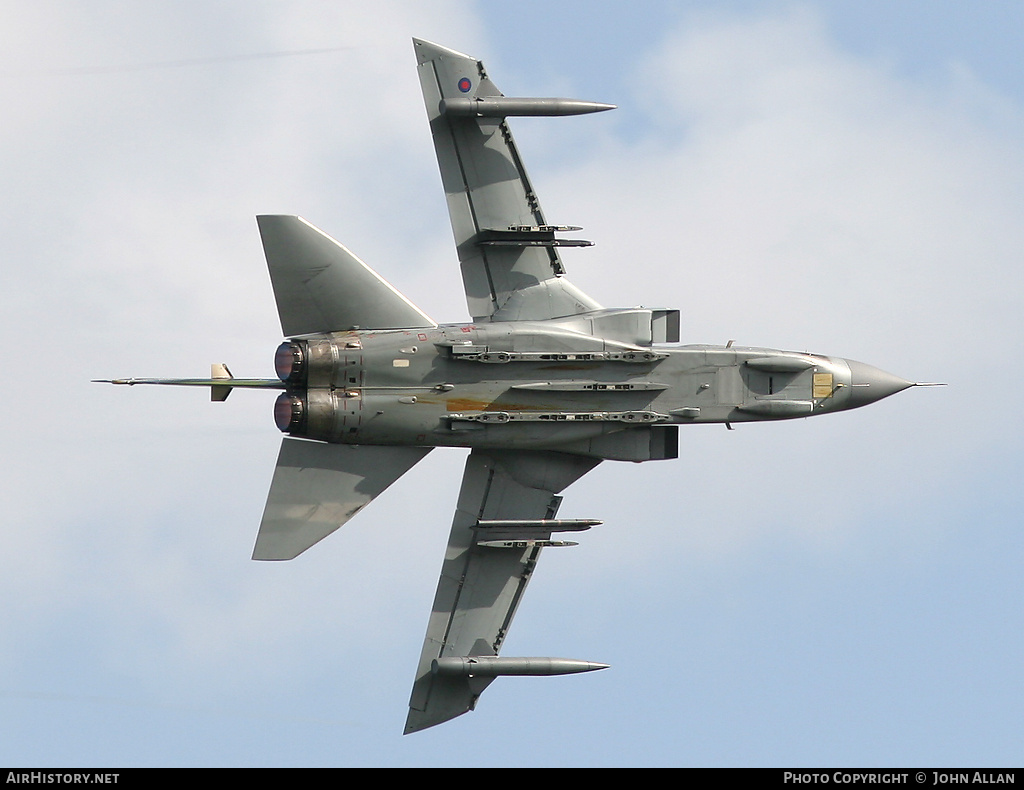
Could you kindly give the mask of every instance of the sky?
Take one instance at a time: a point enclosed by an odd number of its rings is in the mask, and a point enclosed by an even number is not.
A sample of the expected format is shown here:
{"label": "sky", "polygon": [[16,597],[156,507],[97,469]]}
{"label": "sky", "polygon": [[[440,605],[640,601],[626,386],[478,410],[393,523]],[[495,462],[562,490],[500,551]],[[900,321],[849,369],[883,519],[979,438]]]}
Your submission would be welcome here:
{"label": "sky", "polygon": [[[1021,761],[1024,650],[1021,514],[1024,423],[1011,397],[1023,390],[1024,80],[1019,61],[1024,9],[1012,2],[651,2],[644,4],[450,2],[75,2],[0,3],[1,317],[9,384],[1,398],[5,515],[0,535],[0,764],[12,766],[1007,766]],[[617,111],[572,119],[514,119],[512,129],[550,222],[583,225],[596,247],[563,254],[571,281],[604,305],[680,308],[683,342],[764,346],[855,358],[914,381],[945,381],[947,388],[913,389],[856,412],[782,423],[682,429],[678,460],[639,464],[605,463],[567,490],[559,516],[604,519],[573,548],[545,552],[502,652],[574,657],[611,664],[604,672],[560,678],[499,678],[473,712],[440,727],[403,737],[407,704],[466,454],[438,449],[338,533],[289,564],[249,560],[279,444],[268,394],[240,391],[224,404],[178,388],[115,389],[89,380],[125,376],[205,376],[211,362],[226,362],[237,376],[270,376],[280,330],[253,215],[298,213],[340,240],[438,322],[465,321],[467,312],[409,40],[416,35],[480,57],[505,95],[564,96],[618,104]]]}

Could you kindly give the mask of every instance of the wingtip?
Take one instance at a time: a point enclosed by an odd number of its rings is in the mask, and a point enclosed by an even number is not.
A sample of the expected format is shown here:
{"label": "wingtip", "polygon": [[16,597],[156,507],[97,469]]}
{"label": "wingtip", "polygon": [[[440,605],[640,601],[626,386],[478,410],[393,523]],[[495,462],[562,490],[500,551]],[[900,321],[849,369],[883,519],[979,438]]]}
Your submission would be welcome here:
{"label": "wingtip", "polygon": [[436,710],[432,715],[426,711],[421,711],[414,708],[409,708],[409,715],[406,719],[406,728],[401,735],[410,735],[428,730],[432,727],[462,716],[471,711],[476,702],[474,697],[473,704],[462,710],[457,711],[448,710],[438,714]]}
{"label": "wingtip", "polygon": [[424,63],[435,59],[440,56],[447,56],[476,61],[478,59],[470,55],[438,44],[430,41],[413,37],[412,39],[417,58],[419,63]]}

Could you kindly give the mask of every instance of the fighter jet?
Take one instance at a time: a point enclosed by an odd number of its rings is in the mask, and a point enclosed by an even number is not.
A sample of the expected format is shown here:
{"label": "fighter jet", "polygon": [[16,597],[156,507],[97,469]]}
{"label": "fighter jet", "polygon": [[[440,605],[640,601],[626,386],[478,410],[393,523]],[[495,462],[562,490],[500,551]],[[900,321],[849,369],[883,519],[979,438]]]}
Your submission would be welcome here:
{"label": "fighter jet", "polygon": [[256,560],[292,560],[346,523],[435,447],[470,448],[457,505],[412,690],[405,733],[423,730],[473,710],[482,692],[499,675],[562,675],[605,668],[605,664],[577,659],[500,656],[502,645],[543,548],[573,546],[564,533],[580,533],[602,523],[590,518],[557,518],[563,490],[605,460],[643,462],[676,458],[679,426],[802,418],[861,407],[913,386],[911,382],[854,360],[808,353],[733,346],[679,345],[680,315],[677,309],[605,308],[568,281],[558,248],[590,246],[591,242],[565,235],[581,229],[546,219],[509,128],[511,116],[567,116],[611,110],[613,105],[559,98],[504,97],[477,59],[426,41],[414,40],[421,86],[448,206],[471,322],[439,325],[345,247],[298,216],[257,217],[284,337],[275,357],[276,379],[237,379],[219,363],[209,379],[116,379],[117,384],[165,384],[210,387],[212,400],[224,401],[234,388],[279,389],[273,416],[285,434],[252,557]]}

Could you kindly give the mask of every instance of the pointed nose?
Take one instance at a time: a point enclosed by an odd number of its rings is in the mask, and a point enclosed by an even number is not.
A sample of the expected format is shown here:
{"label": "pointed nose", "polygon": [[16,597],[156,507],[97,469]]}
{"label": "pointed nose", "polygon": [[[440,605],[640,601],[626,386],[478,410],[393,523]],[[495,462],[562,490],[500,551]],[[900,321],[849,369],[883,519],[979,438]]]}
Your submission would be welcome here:
{"label": "pointed nose", "polygon": [[854,360],[847,360],[846,364],[850,366],[850,394],[846,409],[855,409],[859,406],[866,406],[902,391],[908,387],[913,386],[913,382],[871,366]]}
{"label": "pointed nose", "polygon": [[852,360],[846,360],[851,372],[851,384],[846,408],[854,408],[870,404],[913,386],[913,383],[869,365]]}

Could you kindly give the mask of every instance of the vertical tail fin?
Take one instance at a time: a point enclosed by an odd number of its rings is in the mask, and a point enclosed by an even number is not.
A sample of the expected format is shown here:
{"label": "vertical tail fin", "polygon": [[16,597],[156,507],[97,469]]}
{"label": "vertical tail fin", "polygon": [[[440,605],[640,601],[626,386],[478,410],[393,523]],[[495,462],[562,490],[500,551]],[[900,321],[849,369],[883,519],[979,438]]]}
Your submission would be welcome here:
{"label": "vertical tail fin", "polygon": [[434,322],[394,288],[341,244],[300,217],[281,215],[262,215],[257,218],[284,335],[289,336],[348,330],[354,327],[373,329],[418,328],[437,326]]}

